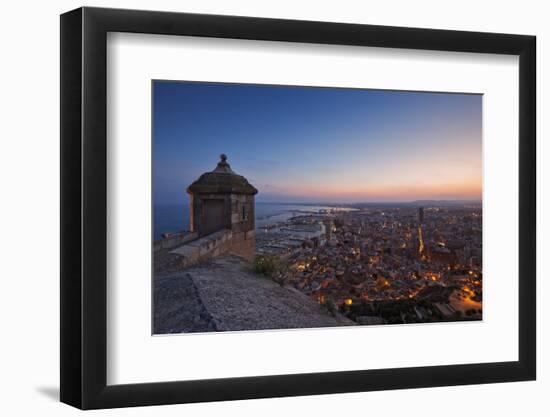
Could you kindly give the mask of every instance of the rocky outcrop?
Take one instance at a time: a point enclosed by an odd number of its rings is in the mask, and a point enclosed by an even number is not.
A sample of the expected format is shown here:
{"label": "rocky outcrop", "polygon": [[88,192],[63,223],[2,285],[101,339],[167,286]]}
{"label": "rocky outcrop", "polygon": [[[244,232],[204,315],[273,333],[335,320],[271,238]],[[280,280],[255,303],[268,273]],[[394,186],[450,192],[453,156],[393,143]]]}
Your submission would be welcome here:
{"label": "rocky outcrop", "polygon": [[328,327],[356,324],[350,320],[340,315],[332,316],[323,307],[293,288],[283,287],[268,279],[251,272],[241,258],[230,256],[225,256],[180,272],[157,273],[155,277],[154,290],[154,334],[169,333],[252,330]]}

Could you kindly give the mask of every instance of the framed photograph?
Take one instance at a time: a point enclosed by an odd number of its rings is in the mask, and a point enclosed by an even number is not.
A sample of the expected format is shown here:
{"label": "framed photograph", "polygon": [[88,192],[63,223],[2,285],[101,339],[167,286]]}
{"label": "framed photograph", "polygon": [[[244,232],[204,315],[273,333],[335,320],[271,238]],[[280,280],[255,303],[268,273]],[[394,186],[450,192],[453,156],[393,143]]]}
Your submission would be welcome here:
{"label": "framed photograph", "polygon": [[534,380],[536,376],[535,251],[536,246],[535,37],[531,36],[226,16],[93,8],[84,7],[61,15],[61,402],[88,409]]}

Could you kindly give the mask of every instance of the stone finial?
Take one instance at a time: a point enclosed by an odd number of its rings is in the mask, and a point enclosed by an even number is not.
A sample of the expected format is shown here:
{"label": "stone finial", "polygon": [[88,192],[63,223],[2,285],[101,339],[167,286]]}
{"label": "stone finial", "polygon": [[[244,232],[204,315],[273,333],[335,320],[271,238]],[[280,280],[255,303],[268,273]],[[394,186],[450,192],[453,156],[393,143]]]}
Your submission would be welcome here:
{"label": "stone finial", "polygon": [[230,166],[228,162],[227,161],[227,155],[223,153],[221,154],[220,155],[220,160],[217,165],[217,166],[213,172],[219,173],[223,173],[232,174],[236,175],[237,174],[233,171],[232,171]]}

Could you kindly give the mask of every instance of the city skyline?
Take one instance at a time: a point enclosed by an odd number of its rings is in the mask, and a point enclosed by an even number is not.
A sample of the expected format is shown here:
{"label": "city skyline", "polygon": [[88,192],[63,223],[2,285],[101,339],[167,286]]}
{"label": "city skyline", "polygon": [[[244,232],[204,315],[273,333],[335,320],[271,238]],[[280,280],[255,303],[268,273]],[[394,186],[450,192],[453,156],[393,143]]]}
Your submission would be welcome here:
{"label": "city skyline", "polygon": [[228,154],[228,161],[236,172],[246,177],[259,191],[257,202],[317,203],[404,202],[422,200],[482,200],[482,95],[466,94],[283,86],[155,81],[153,87],[153,175],[155,204],[188,204],[185,188],[203,173],[213,169],[220,153]]}

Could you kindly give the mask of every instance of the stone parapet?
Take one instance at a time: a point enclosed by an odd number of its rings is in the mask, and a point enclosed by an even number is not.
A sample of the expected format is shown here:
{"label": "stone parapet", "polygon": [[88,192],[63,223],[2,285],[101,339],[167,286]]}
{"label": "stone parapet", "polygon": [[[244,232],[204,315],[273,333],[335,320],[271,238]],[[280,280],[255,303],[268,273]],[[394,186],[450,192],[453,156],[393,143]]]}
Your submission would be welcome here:
{"label": "stone parapet", "polygon": [[199,236],[197,232],[182,232],[178,233],[173,233],[164,238],[153,242],[153,251],[155,252],[159,251],[163,249],[171,249],[181,245],[185,244],[194,240]]}
{"label": "stone parapet", "polygon": [[184,257],[183,266],[187,266],[195,264],[201,261],[207,260],[229,252],[232,240],[232,230],[224,229],[200,238],[179,247],[169,253],[174,254]]}

